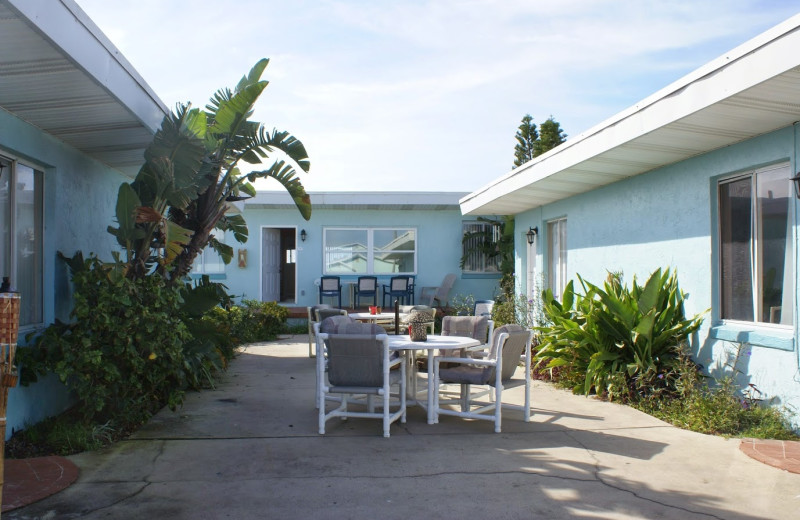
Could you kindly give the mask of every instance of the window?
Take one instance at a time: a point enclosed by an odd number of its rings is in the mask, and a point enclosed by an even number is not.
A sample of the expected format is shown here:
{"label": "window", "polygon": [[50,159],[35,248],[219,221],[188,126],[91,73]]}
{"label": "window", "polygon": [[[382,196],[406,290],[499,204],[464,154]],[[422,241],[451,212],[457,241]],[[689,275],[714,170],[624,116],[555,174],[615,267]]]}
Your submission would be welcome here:
{"label": "window", "polygon": [[[203,250],[195,259],[192,266],[192,274],[221,274],[225,273],[225,264],[220,255],[208,244]],[[225,233],[216,230],[215,236],[220,242],[225,243]]]}
{"label": "window", "polygon": [[42,291],[43,275],[43,248],[42,244],[43,228],[43,173],[10,157],[0,156],[0,227],[2,235],[0,242],[0,276],[9,277],[11,287],[16,289],[21,295],[20,326],[42,323],[43,319],[43,295]]}
{"label": "window", "polygon": [[566,232],[567,218],[554,220],[547,223],[548,269],[548,273],[549,287],[552,291],[555,298],[561,300],[562,294],[567,282],[566,270],[567,258],[567,249]]}
{"label": "window", "polygon": [[793,280],[791,239],[792,235],[792,220],[790,216],[790,200],[792,193],[789,164],[761,169],[720,181],[718,187],[719,209],[719,246],[720,318],[728,320],[791,325],[793,318]]}
{"label": "window", "polygon": [[324,233],[324,274],[414,274],[416,270],[416,229],[407,228],[325,228]]}
{"label": "window", "polygon": [[498,273],[500,269],[500,255],[498,249],[498,243],[501,236],[501,226],[489,222],[467,221],[462,223],[462,249],[461,268],[464,273]]}

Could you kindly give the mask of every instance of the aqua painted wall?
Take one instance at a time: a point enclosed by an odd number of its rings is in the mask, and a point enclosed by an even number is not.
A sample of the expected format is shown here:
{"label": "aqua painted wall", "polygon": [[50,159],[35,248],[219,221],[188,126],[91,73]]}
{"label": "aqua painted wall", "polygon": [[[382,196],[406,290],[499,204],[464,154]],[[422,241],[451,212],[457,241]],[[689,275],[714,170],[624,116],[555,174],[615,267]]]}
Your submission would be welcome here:
{"label": "aqua painted wall", "polygon": [[[690,295],[686,305],[687,315],[711,310],[692,344],[696,359],[715,375],[724,374],[737,346],[727,339],[749,340],[737,369],[741,371],[740,384],[754,383],[774,404],[792,409],[796,425],[800,427],[800,361],[797,344],[797,310],[791,330],[752,325],[741,328],[720,326],[716,277],[716,192],[718,178],[738,172],[789,161],[793,172],[797,171],[796,159],[798,143],[794,126],[787,128],[690,159],[517,215],[517,230],[527,230],[529,226],[538,226],[540,231],[536,252],[536,265],[546,273],[547,221],[561,217],[567,217],[568,277],[575,280],[575,273],[592,282],[601,282],[609,271],[622,271],[627,282],[635,276],[641,281],[657,268],[671,267],[677,270],[681,287]],[[518,272],[526,273],[527,245],[519,232],[516,243]],[[795,216],[795,280],[798,272],[797,254],[797,221]],[[799,201],[792,197],[796,216]],[[795,309],[797,309],[797,284],[795,284]],[[524,290],[526,281],[523,276],[520,287]]]}
{"label": "aqua painted wall", "polygon": [[[110,252],[116,248],[116,241],[105,229],[112,223],[118,185],[126,179],[123,175],[4,111],[0,110],[0,153],[9,154],[44,171],[44,225],[43,254],[44,322],[42,326],[25,328],[20,331],[21,342],[25,334],[52,322],[57,318],[67,321],[71,306],[71,296],[68,273],[65,265],[56,258],[59,251],[69,256],[80,249],[86,255],[92,251],[105,260],[111,258]],[[65,410],[71,402],[66,389],[52,376],[29,387],[16,387],[9,392],[7,427],[7,437],[17,430]]]}
{"label": "aqua painted wall", "polygon": [[[493,298],[498,292],[499,276],[483,277],[473,277],[462,274],[460,268],[462,220],[475,220],[462,218],[459,210],[425,210],[415,211],[381,210],[313,209],[311,221],[304,221],[296,209],[246,209],[243,214],[250,231],[250,238],[246,244],[231,243],[235,250],[247,248],[248,264],[246,268],[239,268],[234,262],[226,267],[224,282],[232,293],[250,299],[261,299],[260,246],[260,236],[262,227],[295,228],[298,235],[302,229],[306,229],[307,239],[304,243],[297,237],[297,301],[286,304],[292,306],[311,306],[318,302],[318,289],[314,282],[323,274],[323,227],[411,227],[417,229],[417,269],[416,283],[418,287],[439,285],[448,273],[456,274],[457,278],[449,297],[472,295],[478,299]],[[341,281],[356,280],[355,276],[343,277]],[[379,283],[388,282],[388,277],[380,276]],[[343,296],[343,305],[348,305],[348,298]]]}

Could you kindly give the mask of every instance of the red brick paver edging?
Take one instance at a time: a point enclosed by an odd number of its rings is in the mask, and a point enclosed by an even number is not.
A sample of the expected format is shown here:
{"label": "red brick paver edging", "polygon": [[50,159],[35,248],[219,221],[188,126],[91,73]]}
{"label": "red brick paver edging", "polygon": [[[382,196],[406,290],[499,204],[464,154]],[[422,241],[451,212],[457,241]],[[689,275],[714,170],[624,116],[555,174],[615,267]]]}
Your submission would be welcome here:
{"label": "red brick paver edging", "polygon": [[743,439],[740,444],[740,450],[752,458],[769,465],[778,468],[794,473],[800,474],[800,441],[765,440],[763,439]]}
{"label": "red brick paver edging", "polygon": [[2,491],[2,512],[12,510],[35,502],[60,491],[72,484],[78,478],[78,467],[66,458],[55,456],[48,456],[25,459],[7,459],[4,463],[4,481]]}

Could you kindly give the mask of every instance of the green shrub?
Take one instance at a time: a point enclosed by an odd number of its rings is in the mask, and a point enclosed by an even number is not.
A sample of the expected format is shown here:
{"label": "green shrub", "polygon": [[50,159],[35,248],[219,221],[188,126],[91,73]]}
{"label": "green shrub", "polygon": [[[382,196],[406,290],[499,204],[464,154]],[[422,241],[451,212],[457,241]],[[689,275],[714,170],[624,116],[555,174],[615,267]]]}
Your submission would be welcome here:
{"label": "green shrub", "polygon": [[585,281],[579,276],[585,295],[575,293],[572,282],[567,283],[561,303],[556,300],[549,289],[544,294],[544,312],[551,325],[538,328],[540,345],[537,355],[540,365],[549,368],[562,367],[563,375],[576,393],[592,393],[605,394],[612,398],[630,399],[637,390],[636,380],[658,380],[671,371],[679,360],[679,346],[702,324],[702,315],[687,319],[684,312],[684,293],[678,288],[677,275],[658,269],[642,287],[634,279],[630,289],[622,285],[619,275],[611,275],[602,288]]}
{"label": "green shrub", "polygon": [[207,322],[213,323],[220,335],[228,338],[224,348],[232,350],[243,344],[249,343],[269,341],[276,339],[278,335],[286,330],[286,321],[288,317],[288,310],[275,302],[262,302],[254,300],[243,300],[241,305],[233,306],[228,310],[217,307],[211,310],[204,318]]}
{"label": "green shrub", "polygon": [[42,374],[52,370],[77,396],[80,409],[87,421],[135,424],[144,420],[166,403],[173,409],[182,403],[186,381],[183,346],[193,339],[177,311],[182,302],[180,288],[170,287],[162,277],[152,276],[134,280],[126,278],[119,264],[106,264],[92,257],[82,262],[72,261],[74,293],[73,323],[56,322],[35,339],[33,346],[20,350],[21,362],[26,369],[26,380],[35,380],[35,373]]}

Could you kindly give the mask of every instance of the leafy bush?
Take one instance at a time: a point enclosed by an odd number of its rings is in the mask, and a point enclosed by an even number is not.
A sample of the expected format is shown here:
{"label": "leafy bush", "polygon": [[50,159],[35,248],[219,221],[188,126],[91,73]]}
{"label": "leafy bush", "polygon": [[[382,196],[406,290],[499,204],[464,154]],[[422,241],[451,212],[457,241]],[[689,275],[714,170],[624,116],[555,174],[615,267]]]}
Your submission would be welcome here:
{"label": "leafy bush", "polygon": [[575,393],[590,393],[607,394],[611,398],[629,399],[637,390],[637,380],[652,380],[672,371],[679,358],[679,345],[702,324],[702,315],[687,319],[684,312],[685,294],[678,288],[677,275],[666,270],[657,269],[642,287],[634,279],[630,289],[622,285],[619,275],[611,274],[602,289],[578,277],[584,289],[584,295],[575,293],[572,280],[566,285],[561,303],[556,300],[549,289],[544,292],[544,311],[551,325],[537,328],[540,332],[539,364],[550,368],[563,367],[563,376],[572,386]]}
{"label": "leafy bush", "polygon": [[242,344],[275,340],[279,334],[285,330],[288,316],[288,309],[279,305],[275,302],[262,302],[255,300],[243,300],[241,306],[233,306],[229,309],[216,307],[204,317],[205,321],[212,323],[220,335],[227,337],[226,348],[233,350]]}
{"label": "leafy bush", "polygon": [[26,370],[25,380],[35,380],[36,375],[52,371],[77,395],[82,413],[87,421],[135,424],[147,419],[155,411],[165,404],[174,409],[182,402],[187,384],[183,352],[183,346],[193,339],[177,311],[182,302],[180,288],[168,286],[163,278],[154,276],[133,280],[126,278],[119,264],[106,264],[94,257],[84,260],[77,254],[70,264],[73,273],[74,295],[73,323],[56,322],[36,338],[32,347],[20,350],[21,362]]}

